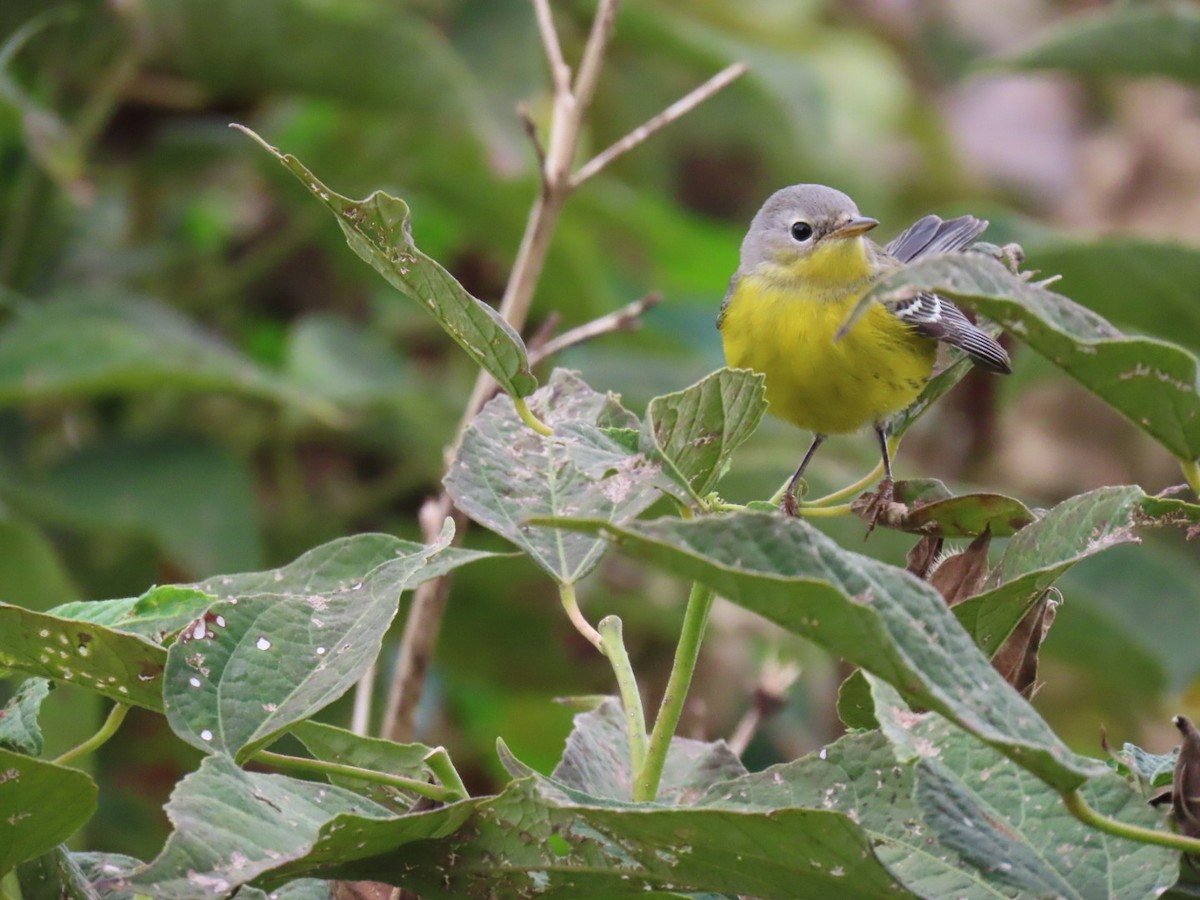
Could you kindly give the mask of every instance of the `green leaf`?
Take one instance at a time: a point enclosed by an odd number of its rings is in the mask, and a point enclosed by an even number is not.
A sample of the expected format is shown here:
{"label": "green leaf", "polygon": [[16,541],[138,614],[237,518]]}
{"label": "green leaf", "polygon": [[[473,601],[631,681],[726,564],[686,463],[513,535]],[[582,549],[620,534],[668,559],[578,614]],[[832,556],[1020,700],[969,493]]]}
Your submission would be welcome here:
{"label": "green leaf", "polygon": [[[619,700],[608,698],[595,710],[577,715],[563,755],[552,776],[559,784],[593,798],[626,801],[631,797],[633,779],[629,764],[630,758],[628,736]],[[745,768],[724,741],[708,742],[672,737],[657,797],[660,804],[676,806],[688,805],[715,782],[745,774]],[[509,770],[515,778],[533,774],[527,769]]]}
{"label": "green leaf", "polygon": [[1105,487],[1064,501],[1012,538],[989,576],[986,591],[957,604],[952,611],[986,654],[992,655],[1032,605],[1063,573],[1085,558],[1120,544],[1139,541],[1134,529],[1141,526],[1200,523],[1200,506],[1168,498],[1149,497],[1137,486]]}
{"label": "green leaf", "polygon": [[428,896],[530,896],[584,900],[654,895],[653,891],[707,891],[767,898],[822,897],[908,897],[877,859],[868,838],[849,816],[825,809],[768,808],[663,808],[651,803],[634,806],[608,801],[573,802],[553,781],[533,775],[511,783],[500,796],[480,801],[470,819],[450,838],[406,844],[391,852],[335,869],[339,877],[389,881]]}
{"label": "green leaf", "polygon": [[511,395],[523,397],[532,393],[538,384],[530,371],[524,342],[509,324],[491,307],[469,294],[441,265],[421,252],[412,240],[410,209],[404,201],[377,191],[364,200],[355,201],[332,192],[291,154],[283,154],[247,128],[236,126],[272,154],[334,214],[352,250],[396,288],[421,303],[455,341]]}
{"label": "green leaf", "polygon": [[[893,740],[900,762],[917,762],[917,800],[922,816],[939,843],[956,851],[963,860],[979,869],[983,883],[1008,896],[1111,897],[1114,885],[1120,885],[1120,897],[1154,898],[1176,880],[1179,854],[1166,848],[1134,843],[1099,832],[1075,819],[1064,805],[1058,792],[933,713],[914,714],[889,687],[872,679],[877,712],[885,733]],[[1162,830],[1164,818],[1146,805],[1143,798],[1121,778],[1107,772],[1091,779],[1079,789],[1089,803],[1106,815],[1130,824]]]}
{"label": "green leaf", "polygon": [[24,306],[0,333],[0,406],[68,397],[87,397],[117,393],[158,393],[166,389],[190,391],[220,391],[285,403],[324,420],[337,419],[336,411],[249,360],[170,309],[148,301],[97,294],[80,294]]}
{"label": "green leaf", "polygon": [[[431,780],[425,760],[432,748],[422,744],[401,744],[388,740],[357,735],[347,730],[323,723],[307,721],[295,726],[289,732],[300,740],[316,759],[368,769],[421,780]],[[330,782],[367,797],[387,808],[399,812],[406,812],[419,798],[393,787],[362,779],[338,775],[330,775]]]}
{"label": "green leaf", "polygon": [[573,374],[556,369],[549,382],[531,398],[530,407],[537,416],[556,430],[551,438],[536,434],[518,418],[510,398],[499,396],[488,403],[469,426],[443,484],[455,503],[468,516],[520,546],[533,560],[558,581],[572,584],[597,565],[606,547],[604,540],[526,524],[532,518],[573,514],[595,515],[618,521],[638,515],[660,497],[661,471],[643,456],[629,454],[625,447],[602,432],[601,428],[628,424],[632,416],[620,407],[614,396],[595,392]]}
{"label": "green leaf", "polygon": [[140,597],[100,601],[77,601],[61,605],[50,611],[55,615],[77,621],[93,622],[114,629],[143,635],[160,644],[193,620],[217,600],[215,595],[192,587],[169,585],[152,588]]}
{"label": "green leaf", "polygon": [[162,675],[166,660],[166,650],[137,635],[110,629],[94,623],[81,622],[0,603],[0,666],[30,674],[76,685],[119,701],[154,710],[162,710]]}
{"label": "green leaf", "polygon": [[895,483],[895,500],[909,507],[902,516],[893,516],[890,511],[879,524],[912,533],[953,538],[978,536],[990,527],[993,537],[1007,537],[1036,520],[1034,514],[1017,499],[998,494],[976,493],[953,496],[941,481],[929,480],[899,481]]}
{"label": "green leaf", "polygon": [[995,671],[932,587],[900,569],[846,550],[802,520],[761,513],[738,513],[689,521],[663,520],[619,526],[597,520],[559,520],[557,525],[606,535],[634,554],[680,576],[700,581],[726,598],[814,642],[896,686],[915,705],[937,710],[1053,785],[1065,789],[1077,788],[1096,769],[1094,764],[1075,756],[1054,734],[1037,713]]}
{"label": "green leaf", "polygon": [[1100,316],[1062,296],[1029,283],[1012,274],[1001,263],[979,252],[932,257],[909,265],[884,279],[865,296],[861,304],[900,298],[921,291],[934,291],[964,302],[995,321],[1073,377],[1182,460],[1200,458],[1200,361],[1184,348],[1153,338],[1125,336]]}
{"label": "green leaf", "polygon": [[262,552],[254,478],[246,462],[217,447],[175,437],[158,437],[149,439],[111,441],[89,446],[42,475],[13,477],[0,484],[0,490],[32,518],[95,533],[123,533],[151,538],[170,559],[195,575],[249,569],[261,564]]}
{"label": "green leaf", "polygon": [[197,771],[184,778],[174,790],[165,810],[175,829],[158,857],[128,880],[133,887],[163,900],[195,900],[225,897],[236,887],[286,863],[304,857],[316,842],[320,828],[341,812],[371,819],[388,819],[392,813],[371,801],[342,788],[280,776],[246,772],[238,768],[230,758],[218,755],[206,758]]}
{"label": "green leaf", "polygon": [[78,770],[54,764],[0,748],[0,809],[4,814],[0,816],[0,877],[22,862],[42,855],[73,834],[91,818],[97,803],[97,787],[90,777]]}
{"label": "green leaf", "polygon": [[663,462],[665,471],[695,497],[702,497],[710,492],[728,468],[734,450],[753,434],[766,409],[762,375],[745,370],[721,369],[682,391],[654,398],[649,403],[641,434],[641,450]]}
{"label": "green leaf", "polygon": [[5,706],[0,711],[0,744],[14,751],[35,757],[42,753],[43,737],[38,722],[38,714],[42,703],[48,695],[53,686],[46,678],[29,678],[23,682]]}
{"label": "green leaf", "polygon": [[[449,519],[439,541],[428,547],[372,535],[363,540],[347,539],[311,552],[283,569],[240,576],[219,576],[200,585],[224,597],[184,630],[168,652],[163,700],[169,725],[182,739],[207,752],[225,753],[244,761],[293,725],[342,696],[375,660],[385,633],[397,611],[400,594],[420,582],[486,554],[447,548],[454,531]],[[373,563],[348,574],[346,559],[362,564],[365,553],[374,553]]]}
{"label": "green leaf", "polygon": [[1200,86],[1200,15],[1191,5],[1167,3],[1114,5],[1090,14],[1068,18],[1057,27],[1042,33],[1034,45],[1000,61],[1004,65],[1022,69],[1053,69],[1100,76],[1162,76]]}

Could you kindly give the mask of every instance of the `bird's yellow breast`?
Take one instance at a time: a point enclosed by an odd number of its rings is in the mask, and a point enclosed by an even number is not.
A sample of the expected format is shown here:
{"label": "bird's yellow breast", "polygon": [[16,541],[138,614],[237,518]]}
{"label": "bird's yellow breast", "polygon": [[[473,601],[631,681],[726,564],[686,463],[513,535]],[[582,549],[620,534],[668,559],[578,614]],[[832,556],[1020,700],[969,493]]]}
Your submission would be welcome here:
{"label": "bird's yellow breast", "polygon": [[920,393],[931,372],[936,353],[936,341],[915,334],[909,326],[880,305],[873,305],[842,339],[835,342],[834,337],[870,283],[843,295],[797,289],[796,282],[774,276],[749,275],[738,280],[720,323],[727,365],[762,372],[771,414],[819,434],[849,433],[868,423],[878,422],[909,405]]}

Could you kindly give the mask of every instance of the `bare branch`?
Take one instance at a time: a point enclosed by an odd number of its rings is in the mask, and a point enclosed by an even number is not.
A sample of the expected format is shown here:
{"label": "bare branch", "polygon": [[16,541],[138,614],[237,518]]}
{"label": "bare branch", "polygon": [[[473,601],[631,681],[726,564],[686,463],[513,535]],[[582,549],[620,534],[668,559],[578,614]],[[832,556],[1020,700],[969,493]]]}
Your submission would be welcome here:
{"label": "bare branch", "polygon": [[739,62],[729,66],[643,124],[627,134],[583,165],[571,179],[572,188],[576,188],[618,158],[636,147],[653,135],[723,89],[746,72],[748,68],[745,63]]}
{"label": "bare branch", "polygon": [[571,72],[564,59],[549,5],[549,0],[532,0],[539,30],[556,94],[568,93],[570,89]]}
{"label": "bare branch", "polygon": [[[421,583],[416,590],[408,614],[391,682],[381,735],[403,742],[411,740],[414,727],[415,712],[420,700],[434,649],[437,643],[451,582],[447,575]],[[466,531],[467,517],[454,509],[448,496],[443,492],[436,498],[431,498],[423,504],[418,516],[426,543],[435,539],[441,528],[430,528],[433,521],[444,522],[446,515],[453,515],[455,526],[455,545]]]}
{"label": "bare branch", "polygon": [[652,293],[618,310],[572,329],[553,339],[547,341],[529,356],[530,366],[535,365],[556,354],[573,346],[606,334],[619,331],[631,331],[640,326],[640,318],[644,313],[658,304],[662,298],[660,293]]}
{"label": "bare branch", "polygon": [[620,0],[600,0],[579,67],[573,87],[573,92],[578,105],[578,112],[580,116],[589,104],[593,95],[609,42],[613,32],[616,14]]}
{"label": "bare branch", "polygon": [[[551,15],[549,0],[532,0],[554,87],[554,103],[548,138],[541,154],[542,172],[541,189],[534,200],[499,310],[502,317],[519,332],[523,330],[561,209],[577,183],[571,174],[584,114],[593,95],[612,32],[619,0],[600,0],[573,88]],[[449,574],[423,583],[417,589],[407,617],[396,668],[391,680],[382,735],[398,741],[412,740],[415,714],[438,637],[451,582]],[[451,460],[470,421],[497,388],[488,372],[480,372],[451,446],[446,457]],[[454,515],[457,545],[467,529],[468,521],[444,492],[428,504],[429,522],[436,518],[439,528],[446,515]],[[637,314],[618,310],[612,324],[580,334],[571,344],[610,330],[631,327],[637,316],[657,301],[646,298]],[[553,342],[561,351],[570,332]],[[687,111],[681,108],[655,129]],[[538,359],[548,357],[547,346],[540,349]]]}

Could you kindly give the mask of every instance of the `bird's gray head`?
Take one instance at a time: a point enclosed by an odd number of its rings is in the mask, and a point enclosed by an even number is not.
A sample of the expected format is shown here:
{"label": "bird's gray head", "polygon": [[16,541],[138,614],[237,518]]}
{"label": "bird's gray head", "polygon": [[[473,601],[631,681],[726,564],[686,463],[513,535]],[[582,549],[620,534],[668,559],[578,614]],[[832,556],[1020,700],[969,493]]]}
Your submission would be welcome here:
{"label": "bird's gray head", "polygon": [[741,272],[752,271],[763,265],[785,265],[811,255],[819,246],[833,238],[857,237],[879,224],[876,220],[861,216],[855,202],[845,194],[832,188],[815,184],[798,184],[781,189],[770,196],[755,216],[744,239],[741,250]]}

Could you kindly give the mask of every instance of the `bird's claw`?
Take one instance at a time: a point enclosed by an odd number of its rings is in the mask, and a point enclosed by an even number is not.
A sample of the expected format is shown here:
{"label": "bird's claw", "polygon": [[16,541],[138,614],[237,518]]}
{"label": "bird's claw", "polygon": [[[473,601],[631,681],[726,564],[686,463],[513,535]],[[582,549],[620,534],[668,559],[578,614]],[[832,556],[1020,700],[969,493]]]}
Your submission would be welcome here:
{"label": "bird's claw", "polygon": [[867,503],[862,512],[862,517],[866,520],[868,527],[864,540],[868,538],[880,521],[885,518],[894,499],[894,481],[890,478],[884,478],[880,483],[876,492]]}

